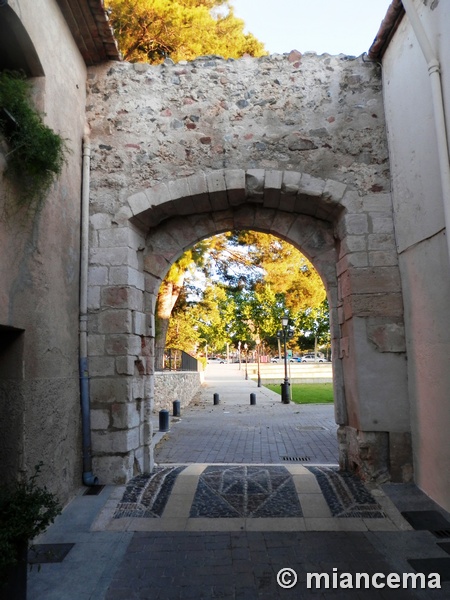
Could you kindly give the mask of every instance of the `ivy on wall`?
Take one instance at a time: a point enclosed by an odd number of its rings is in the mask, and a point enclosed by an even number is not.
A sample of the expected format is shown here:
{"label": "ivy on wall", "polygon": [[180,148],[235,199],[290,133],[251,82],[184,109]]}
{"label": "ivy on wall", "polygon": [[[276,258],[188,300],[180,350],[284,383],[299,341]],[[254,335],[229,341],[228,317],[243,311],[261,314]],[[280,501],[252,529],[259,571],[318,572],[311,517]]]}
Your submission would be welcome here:
{"label": "ivy on wall", "polygon": [[65,140],[44,124],[42,118],[32,105],[30,90],[31,86],[21,73],[3,70],[0,74],[0,133],[7,142],[8,150],[6,155],[7,165],[5,175],[11,178],[20,186],[21,192],[19,201],[24,204],[40,203],[44,198],[55,178],[60,175],[68,149]]}

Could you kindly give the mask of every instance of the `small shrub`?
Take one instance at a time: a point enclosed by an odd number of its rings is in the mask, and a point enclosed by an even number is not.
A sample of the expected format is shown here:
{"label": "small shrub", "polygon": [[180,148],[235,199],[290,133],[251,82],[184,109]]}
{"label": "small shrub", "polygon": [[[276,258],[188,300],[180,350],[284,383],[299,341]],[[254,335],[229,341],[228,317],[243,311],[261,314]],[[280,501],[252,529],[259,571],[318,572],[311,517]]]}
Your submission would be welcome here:
{"label": "small shrub", "polygon": [[41,202],[56,177],[61,173],[67,151],[67,147],[65,141],[51,129],[44,124],[41,117],[32,106],[30,95],[30,85],[19,72],[3,71],[0,75],[0,132],[8,144],[9,150],[6,156],[7,162],[7,169],[6,174],[19,184],[22,191],[21,198],[22,202],[30,204],[34,201]]}
{"label": "small shrub", "polygon": [[10,486],[2,487],[0,491],[0,576],[4,578],[7,570],[18,563],[20,549],[49,526],[61,511],[61,507],[56,497],[44,487],[39,487],[36,482],[42,466],[42,461],[35,468],[34,474],[27,480],[23,482],[17,482]]}

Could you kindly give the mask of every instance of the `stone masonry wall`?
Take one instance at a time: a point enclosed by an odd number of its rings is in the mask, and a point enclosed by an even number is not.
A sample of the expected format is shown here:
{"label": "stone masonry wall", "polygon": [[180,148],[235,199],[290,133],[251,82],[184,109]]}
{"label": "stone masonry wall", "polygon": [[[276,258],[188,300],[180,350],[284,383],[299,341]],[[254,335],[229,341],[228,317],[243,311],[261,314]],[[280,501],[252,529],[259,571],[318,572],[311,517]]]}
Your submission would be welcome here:
{"label": "stone masonry wall", "polygon": [[153,413],[157,413],[160,409],[166,409],[172,412],[172,405],[175,400],[179,400],[181,408],[186,407],[191,401],[200,388],[203,380],[203,373],[199,372],[155,372],[154,403]]}
{"label": "stone masonry wall", "polygon": [[374,64],[343,56],[304,54],[293,51],[289,55],[228,60],[213,56],[176,64],[169,59],[162,65],[111,63],[90,69],[88,77],[87,119],[91,128],[92,148],[91,213],[107,213],[120,217],[124,199],[132,193],[162,181],[194,174],[200,170],[260,168],[303,171],[315,176],[340,181],[363,193],[389,191],[389,169],[379,68]]}

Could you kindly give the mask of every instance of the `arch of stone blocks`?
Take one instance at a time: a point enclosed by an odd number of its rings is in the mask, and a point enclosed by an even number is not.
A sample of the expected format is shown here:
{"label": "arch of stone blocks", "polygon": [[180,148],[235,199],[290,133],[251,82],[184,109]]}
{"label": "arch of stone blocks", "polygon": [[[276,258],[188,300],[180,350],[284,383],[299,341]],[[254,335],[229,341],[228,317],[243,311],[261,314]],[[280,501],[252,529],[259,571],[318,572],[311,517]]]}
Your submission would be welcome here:
{"label": "arch of stone blocks", "polygon": [[[153,397],[153,353],[155,304],[160,284],[171,265],[192,245],[215,234],[235,229],[248,229],[270,233],[291,243],[308,257],[320,273],[327,292],[330,310],[336,421],[339,426],[340,466],[356,470],[364,479],[406,481],[411,475],[411,458],[401,289],[395,248],[390,195],[383,193],[361,196],[341,182],[319,179],[298,171],[224,170],[204,172],[159,184],[128,197],[126,209],[130,219],[114,231],[110,245],[120,248],[111,271],[115,269],[116,279],[109,277],[108,285],[98,286],[99,310],[91,313],[91,330],[97,370],[91,368],[91,384],[94,461],[97,475],[106,481],[123,482],[137,471],[150,470],[153,464],[150,416]],[[102,345],[94,345],[101,337]]]}

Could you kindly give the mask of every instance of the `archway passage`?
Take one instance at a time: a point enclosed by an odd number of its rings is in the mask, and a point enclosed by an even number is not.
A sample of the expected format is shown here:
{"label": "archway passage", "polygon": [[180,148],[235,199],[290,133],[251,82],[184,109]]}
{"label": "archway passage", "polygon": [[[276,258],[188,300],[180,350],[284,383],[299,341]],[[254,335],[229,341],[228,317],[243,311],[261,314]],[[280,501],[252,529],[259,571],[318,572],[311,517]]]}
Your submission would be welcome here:
{"label": "archway passage", "polygon": [[[326,464],[338,462],[338,449],[333,401],[331,363],[306,364],[298,362],[297,353],[314,349],[316,342],[329,342],[329,328],[326,307],[324,317],[314,310],[326,332],[316,331],[317,337],[310,333],[315,324],[306,318],[312,309],[323,307],[326,293],[321,279],[309,261],[291,245],[274,236],[245,230],[209,237],[187,251],[171,268],[159,291],[156,314],[154,427],[158,434],[154,455],[157,465],[172,463],[250,463],[265,464],[286,461]],[[178,400],[182,415],[182,419],[171,418],[170,435],[160,435],[158,417],[162,408],[171,412],[173,400]],[[286,363],[282,355],[284,350],[277,333],[282,326],[281,318],[288,315],[291,330],[287,345]],[[175,361],[181,350],[200,359],[194,362],[194,372],[204,364],[204,371],[185,373],[182,361]],[[288,376],[289,407],[282,401],[280,383]],[[200,376],[204,382],[198,391]]]}
{"label": "archway passage", "polygon": [[[270,233],[298,247],[318,270],[326,288],[330,311],[336,417],[339,427],[340,465],[357,471],[365,479],[406,479],[410,471],[409,412],[406,394],[406,378],[400,281],[396,260],[383,260],[382,252],[394,245],[393,230],[386,227],[386,220],[392,219],[390,195],[373,194],[363,197],[340,182],[315,178],[301,172],[252,170],[222,170],[204,173],[159,185],[128,198],[129,222],[114,232],[114,238],[123,249],[127,238],[128,250],[116,253],[115,262],[121,260],[121,281],[99,287],[99,311],[91,316],[92,327],[105,339],[108,361],[104,361],[106,372],[99,371],[92,377],[94,410],[102,411],[117,427],[93,428],[93,447],[97,468],[104,480],[122,481],[138,469],[152,469],[153,459],[149,418],[152,402],[154,311],[159,286],[171,264],[188,248],[203,239],[228,230],[250,229]],[[383,219],[385,230],[382,236],[375,226],[377,216]],[[97,266],[104,260],[101,247],[94,255]]]}

